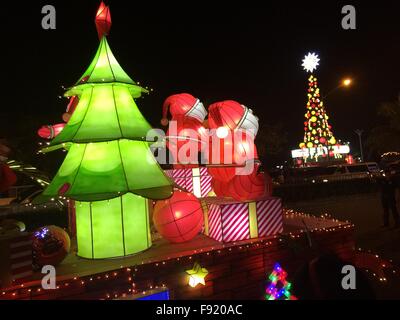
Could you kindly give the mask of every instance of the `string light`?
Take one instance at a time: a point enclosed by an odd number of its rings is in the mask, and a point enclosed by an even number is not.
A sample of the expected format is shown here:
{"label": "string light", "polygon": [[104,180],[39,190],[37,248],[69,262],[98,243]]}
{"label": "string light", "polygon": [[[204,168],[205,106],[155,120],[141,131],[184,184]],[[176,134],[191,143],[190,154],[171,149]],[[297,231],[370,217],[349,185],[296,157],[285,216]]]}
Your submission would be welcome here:
{"label": "string light", "polygon": [[[173,261],[182,261],[182,265],[191,262],[196,255],[196,260],[201,261],[202,256],[233,254],[248,249],[266,247],[280,243],[285,240],[281,236],[277,235],[267,239],[258,239],[247,244],[236,243],[215,245],[210,248],[201,250],[193,250],[193,255],[184,255],[159,261],[142,261],[140,265],[149,264],[159,268],[166,266]],[[88,280],[93,283],[98,282],[108,281],[110,277],[110,272],[116,278],[125,279],[127,286],[126,290],[121,290],[121,292],[110,292],[102,298],[110,299],[114,298],[116,293],[118,296],[134,294],[151,290],[150,288],[167,287],[165,283],[160,284],[152,283],[145,287],[142,286],[137,288],[134,281],[138,273],[140,268],[146,268],[146,266],[125,266],[121,265],[120,269],[126,272],[110,271],[99,274],[79,277],[74,275],[73,280],[79,286],[84,286]],[[33,299],[40,292],[40,283],[22,284],[16,288],[8,288],[3,291],[1,298],[18,299],[19,296],[26,298],[27,295]],[[307,232],[314,233],[322,233],[331,232],[331,230],[346,230],[350,228],[354,228],[354,224],[342,224],[339,226],[311,229]],[[310,215],[290,210],[284,209],[284,215],[285,219],[311,217]],[[60,282],[57,287],[57,290],[64,290],[71,286],[69,279],[64,282]],[[303,230],[296,232],[290,232],[289,234],[297,239],[306,235],[307,231]],[[375,278],[382,283],[387,283],[387,278],[381,275],[377,276],[375,272]],[[387,268],[386,263],[382,263],[382,268]],[[378,255],[374,255],[376,259],[380,259]],[[396,275],[396,269],[391,272]],[[360,252],[362,249],[358,247],[357,251]],[[47,291],[42,291],[44,295]],[[327,215],[323,217],[326,219]]]}

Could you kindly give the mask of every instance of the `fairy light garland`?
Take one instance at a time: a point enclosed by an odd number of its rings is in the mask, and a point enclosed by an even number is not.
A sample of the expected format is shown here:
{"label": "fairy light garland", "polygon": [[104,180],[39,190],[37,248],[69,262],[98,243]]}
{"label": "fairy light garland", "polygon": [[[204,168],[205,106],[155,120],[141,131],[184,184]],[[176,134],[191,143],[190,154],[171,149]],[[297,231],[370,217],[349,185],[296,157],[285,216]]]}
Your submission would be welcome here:
{"label": "fairy light garland", "polygon": [[[183,254],[175,257],[167,257],[167,259],[161,261],[147,260],[142,261],[136,265],[125,267],[120,265],[120,270],[125,269],[125,271],[112,271],[82,277],[76,276],[72,279],[63,281],[57,285],[55,291],[71,288],[71,286],[78,286],[83,287],[93,283],[115,279],[120,276],[124,272],[123,276],[126,277],[127,290],[116,292],[109,292],[104,295],[103,299],[113,299],[124,296],[147,292],[149,290],[168,287],[166,283],[152,284],[147,287],[137,288],[134,280],[142,265],[147,267],[151,265],[156,268],[161,268],[168,265],[173,262],[183,262],[191,264],[195,255],[197,260],[210,255],[211,253],[215,255],[228,254],[235,254],[246,249],[254,248],[267,247],[284,242],[281,236],[276,235],[271,238],[255,240],[244,244],[233,243],[216,245],[206,249],[199,249],[193,250],[192,254],[188,256]],[[36,295],[44,290],[39,287],[40,284],[27,287],[27,284],[22,284],[16,287],[5,289],[0,296],[1,299],[18,299],[18,296],[28,296],[33,299]],[[355,227],[351,224],[340,224],[342,225],[329,228],[318,228],[310,230],[308,232],[317,233],[331,232],[334,230],[344,230]],[[311,216],[291,210],[285,210],[285,218],[303,217],[311,217]],[[293,238],[299,238],[307,233],[303,229],[298,232],[290,232],[289,235]],[[182,272],[183,277],[185,272]]]}

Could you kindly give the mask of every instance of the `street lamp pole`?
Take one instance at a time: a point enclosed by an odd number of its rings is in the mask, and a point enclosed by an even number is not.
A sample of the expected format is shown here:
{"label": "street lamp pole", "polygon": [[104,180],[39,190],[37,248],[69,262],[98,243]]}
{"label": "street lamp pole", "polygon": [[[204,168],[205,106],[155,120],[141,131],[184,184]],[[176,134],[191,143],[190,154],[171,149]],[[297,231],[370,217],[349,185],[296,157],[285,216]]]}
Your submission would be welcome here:
{"label": "street lamp pole", "polygon": [[363,150],[362,141],[362,136],[363,130],[359,129],[356,129],[354,132],[358,135],[359,139],[360,151],[361,161],[364,162]]}

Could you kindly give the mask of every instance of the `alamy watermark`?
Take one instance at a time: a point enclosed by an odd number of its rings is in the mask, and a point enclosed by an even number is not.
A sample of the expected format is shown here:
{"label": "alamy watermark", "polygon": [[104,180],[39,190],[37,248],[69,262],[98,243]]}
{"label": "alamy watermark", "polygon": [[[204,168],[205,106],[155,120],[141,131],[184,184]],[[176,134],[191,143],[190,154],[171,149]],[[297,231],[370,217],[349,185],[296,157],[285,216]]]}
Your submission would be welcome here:
{"label": "alamy watermark", "polygon": [[52,290],[56,289],[56,270],[54,266],[52,265],[46,265],[42,267],[41,272],[42,274],[46,274],[45,275],[42,279],[41,284],[43,289],[46,290]]}
{"label": "alamy watermark", "polygon": [[346,265],[342,267],[341,273],[345,275],[342,279],[341,284],[342,288],[345,290],[355,290],[356,288],[356,270],[354,266],[350,265]]}
{"label": "alamy watermark", "polygon": [[344,15],[341,21],[341,25],[344,30],[355,30],[356,28],[356,10],[354,6],[350,5],[346,5],[342,7],[341,13],[344,14]]}
{"label": "alamy watermark", "polygon": [[41,25],[44,30],[55,30],[56,28],[56,10],[54,6],[52,5],[46,5],[42,7],[41,12],[44,16],[43,16],[41,21]]}

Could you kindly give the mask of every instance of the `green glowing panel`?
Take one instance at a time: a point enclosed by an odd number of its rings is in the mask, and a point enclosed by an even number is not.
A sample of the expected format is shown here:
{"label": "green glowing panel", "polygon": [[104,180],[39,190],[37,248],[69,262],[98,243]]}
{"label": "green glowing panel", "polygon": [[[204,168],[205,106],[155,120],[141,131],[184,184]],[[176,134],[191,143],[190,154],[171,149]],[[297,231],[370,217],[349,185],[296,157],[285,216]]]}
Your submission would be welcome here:
{"label": "green glowing panel", "polygon": [[81,203],[77,206],[76,211],[79,212],[79,216],[77,213],[76,218],[77,242],[79,248],[79,252],[85,257],[92,257],[92,243],[91,228],[90,207],[90,203],[86,202],[87,203]]}
{"label": "green glowing panel", "polygon": [[123,236],[124,231],[122,222],[123,220],[123,211],[121,207],[121,198],[119,197],[110,201],[92,202],[91,206],[92,212],[93,243],[94,258],[106,258],[125,255],[124,251]]}
{"label": "green glowing panel", "polygon": [[120,82],[132,84],[136,84],[126,73],[119,64],[115,58],[111,50],[105,37],[103,37],[100,42],[100,44],[95,56],[90,65],[86,71],[77,83],[77,84],[86,83]]}
{"label": "green glowing panel", "polygon": [[111,200],[92,202],[76,202],[77,235],[78,249],[78,255],[85,258],[94,259],[100,259],[124,256],[140,252],[147,249],[151,246],[151,242],[148,212],[148,200],[142,197],[131,194],[128,194]]}
{"label": "green glowing panel", "polygon": [[50,184],[45,190],[34,202],[41,203],[52,198],[63,196],[80,201],[97,201],[115,198],[129,192],[151,199],[164,199],[170,197],[173,191],[172,182],[165,174],[156,161],[150,150],[147,142],[126,140],[114,140],[116,141],[84,144],[72,144],[68,153],[58,172]]}
{"label": "green glowing panel", "polygon": [[79,102],[71,118],[59,135],[51,142],[51,146],[69,142],[81,143],[107,141],[119,139],[144,140],[151,127],[139,110],[127,86],[115,84],[89,86],[82,91]]}
{"label": "green glowing panel", "polygon": [[[150,246],[135,239],[148,239],[149,244],[151,240],[149,218],[148,211],[149,201],[135,201],[135,207],[130,203],[133,202],[132,197],[129,197],[130,193],[126,196],[122,197],[123,205],[124,208],[132,208],[131,211],[124,209],[123,213],[124,223],[124,228],[130,232],[124,232],[125,250],[128,252],[138,252],[143,250]],[[140,219],[139,217],[135,219],[130,219],[130,215],[139,213],[141,212],[146,212],[146,219]],[[135,196],[135,198],[144,199],[139,197]]]}

